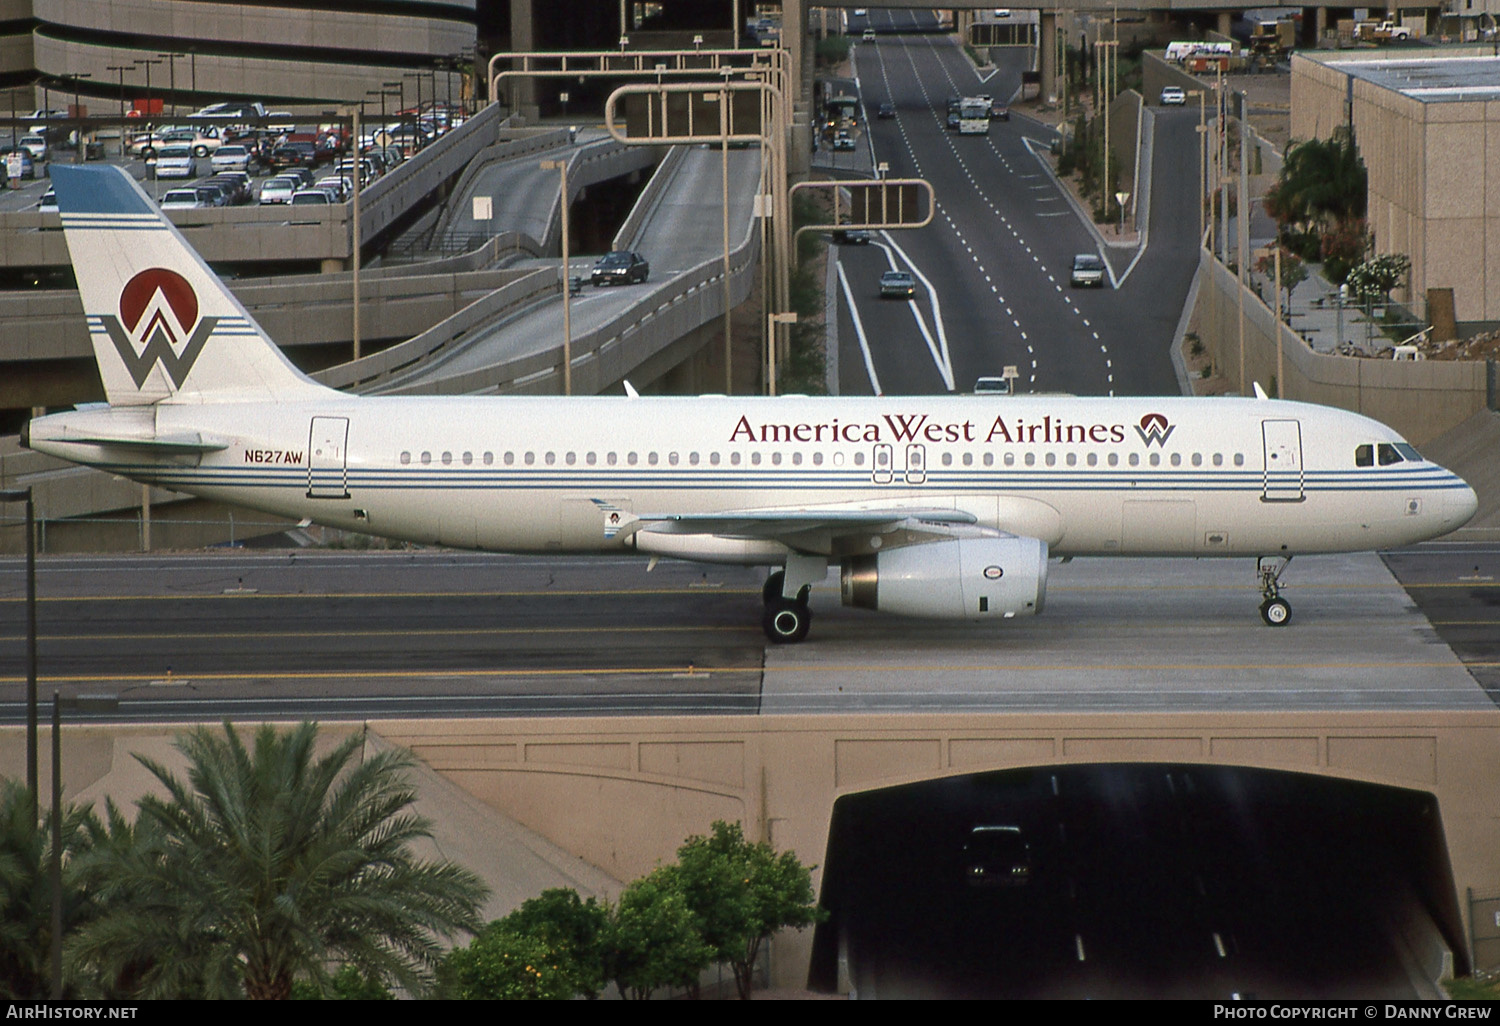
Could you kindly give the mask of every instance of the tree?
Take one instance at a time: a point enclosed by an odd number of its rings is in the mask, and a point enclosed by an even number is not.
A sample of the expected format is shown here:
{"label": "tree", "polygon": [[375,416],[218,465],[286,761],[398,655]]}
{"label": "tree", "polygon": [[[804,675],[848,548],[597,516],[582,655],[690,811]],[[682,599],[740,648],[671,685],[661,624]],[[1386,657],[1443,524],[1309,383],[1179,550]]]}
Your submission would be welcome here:
{"label": "tree", "polygon": [[1410,259],[1402,254],[1382,254],[1364,262],[1350,271],[1347,281],[1351,292],[1366,302],[1380,301],[1388,302],[1389,292],[1401,283],[1410,269]]}
{"label": "tree", "polygon": [[1266,198],[1266,208],[1281,224],[1339,221],[1363,218],[1367,200],[1367,173],[1352,134],[1346,127],[1340,127],[1326,140],[1315,139],[1291,143],[1277,181]]}
{"label": "tree", "polygon": [[167,798],[142,798],[133,837],[90,868],[102,912],[75,937],[74,957],[108,980],[135,966],[139,972],[138,996],[287,998],[296,979],[309,979],[325,994],[330,988],[329,965],[346,964],[373,981],[420,993],[426,990],[439,957],[438,940],[477,928],[477,908],[487,891],[481,881],[455,864],[417,859],[409,846],[430,834],[428,822],[408,811],[416,796],[406,777],[414,759],[403,751],[382,752],[356,763],[361,737],[353,735],[316,759],[317,726],[307,722],[281,734],[268,724],[257,731],[250,750],[228,722],[221,734],[204,727],[179,736],[175,745],[190,760],[186,783],[152,760],[137,758],[167,789]]}
{"label": "tree", "polygon": [[714,960],[714,950],[700,934],[697,919],[679,885],[676,866],[664,866],[627,886],[612,913],[608,935],[606,971],[625,998],[646,999],[655,990],[668,985],[695,989],[700,975]]}
{"label": "tree", "polygon": [[[51,984],[51,810],[46,810],[39,821],[34,814],[32,793],[20,782],[0,779],[0,999],[27,1000],[51,997]],[[86,851],[97,830],[97,821],[90,809],[70,807],[63,810],[62,830],[63,872],[63,924],[65,936],[92,915],[93,905],[78,879],[75,864],[78,856]],[[65,976],[65,994],[74,994],[73,982]]]}
{"label": "tree", "polygon": [[540,936],[517,933],[505,928],[503,920],[497,920],[469,945],[450,952],[439,974],[443,984],[443,996],[460,999],[495,1000],[567,1000],[577,995],[576,983],[565,967],[558,951]]}
{"label": "tree", "polygon": [[[1279,288],[1286,293],[1286,300],[1280,304],[1283,311],[1287,308],[1292,290],[1309,276],[1304,263],[1294,254],[1284,251],[1281,256]],[[1274,277],[1276,273],[1276,263],[1274,254],[1261,256],[1254,268],[1266,277]]]}
{"label": "tree", "polygon": [[605,982],[604,948],[609,920],[608,908],[592,898],[585,900],[572,888],[553,888],[524,903],[498,922],[504,929],[516,934],[539,938],[548,945],[573,983],[577,995],[592,999],[597,997]]}
{"label": "tree", "polygon": [[814,900],[810,867],[803,867],[792,852],[776,853],[767,842],[749,843],[739,824],[715,821],[710,836],[691,836],[678,851],[677,879],[689,905],[697,916],[704,939],[714,950],[717,958],[732,965],[740,998],[750,997],[753,968],[763,942],[776,930],[788,927],[800,928],[819,921],[822,915]]}

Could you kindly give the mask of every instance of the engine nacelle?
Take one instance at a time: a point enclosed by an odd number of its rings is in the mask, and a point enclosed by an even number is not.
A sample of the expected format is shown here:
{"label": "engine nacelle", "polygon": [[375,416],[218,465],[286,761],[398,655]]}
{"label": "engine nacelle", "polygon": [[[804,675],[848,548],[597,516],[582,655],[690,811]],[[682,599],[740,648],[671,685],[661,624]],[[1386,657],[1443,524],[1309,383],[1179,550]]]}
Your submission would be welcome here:
{"label": "engine nacelle", "polygon": [[842,566],[841,581],[843,605],[919,617],[961,619],[1005,618],[1038,613],[1043,609],[1047,572],[1048,546],[1043,540],[1027,537],[976,537],[913,545],[849,559]]}

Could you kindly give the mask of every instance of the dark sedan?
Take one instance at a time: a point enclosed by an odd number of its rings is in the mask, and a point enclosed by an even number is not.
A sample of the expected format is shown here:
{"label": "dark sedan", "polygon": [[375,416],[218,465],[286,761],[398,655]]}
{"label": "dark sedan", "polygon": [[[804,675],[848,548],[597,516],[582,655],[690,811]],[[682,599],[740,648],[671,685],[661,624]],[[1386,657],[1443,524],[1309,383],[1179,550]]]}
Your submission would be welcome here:
{"label": "dark sedan", "polygon": [[645,282],[649,275],[649,262],[637,253],[629,251],[613,251],[600,258],[596,263],[591,274],[591,283],[595,286],[625,284]]}

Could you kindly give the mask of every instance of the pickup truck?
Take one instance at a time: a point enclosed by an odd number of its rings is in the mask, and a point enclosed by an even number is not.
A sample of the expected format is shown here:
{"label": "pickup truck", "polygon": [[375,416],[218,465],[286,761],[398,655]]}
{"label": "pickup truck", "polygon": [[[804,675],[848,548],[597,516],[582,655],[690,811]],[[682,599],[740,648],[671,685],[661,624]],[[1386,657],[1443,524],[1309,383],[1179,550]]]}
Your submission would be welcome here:
{"label": "pickup truck", "polygon": [[1397,40],[1404,41],[1412,39],[1412,29],[1387,20],[1378,23],[1368,22],[1360,25],[1360,38],[1381,42]]}

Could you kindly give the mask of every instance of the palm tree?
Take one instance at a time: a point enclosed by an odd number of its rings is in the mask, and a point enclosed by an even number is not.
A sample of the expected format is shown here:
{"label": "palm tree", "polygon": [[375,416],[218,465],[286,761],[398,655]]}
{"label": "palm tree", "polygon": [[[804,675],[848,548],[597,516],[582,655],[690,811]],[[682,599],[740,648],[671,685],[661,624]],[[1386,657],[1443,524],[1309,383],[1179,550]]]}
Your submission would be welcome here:
{"label": "palm tree", "polygon": [[1341,126],[1326,140],[1313,139],[1290,144],[1279,178],[1265,200],[1268,211],[1281,225],[1341,223],[1364,217],[1367,200],[1367,173],[1351,131]]}
{"label": "palm tree", "polygon": [[103,913],[76,936],[70,954],[104,980],[133,980],[141,997],[213,997],[288,998],[295,979],[308,979],[323,990],[341,963],[416,994],[427,990],[440,954],[439,941],[479,927],[477,908],[488,890],[476,876],[451,863],[420,861],[409,846],[430,834],[428,822],[408,810],[416,796],[405,773],[415,762],[408,753],[389,750],[355,762],[362,738],[351,735],[323,758],[315,758],[316,724],[306,723],[282,733],[263,725],[249,751],[227,722],[222,734],[203,727],[178,737],[177,748],[190,760],[186,783],[152,760],[137,757],[167,790],[167,798],[142,798],[131,842],[114,844],[88,868]]}
{"label": "palm tree", "polygon": [[[34,811],[33,797],[24,785],[12,780],[0,780],[0,999],[37,999],[51,996],[51,833],[51,811],[46,809],[39,823]],[[64,808],[61,835],[65,869],[61,885],[64,935],[89,917],[92,905],[79,885],[75,868],[77,856],[87,851],[98,829],[90,808]],[[65,994],[71,996],[72,986],[65,986]]]}

